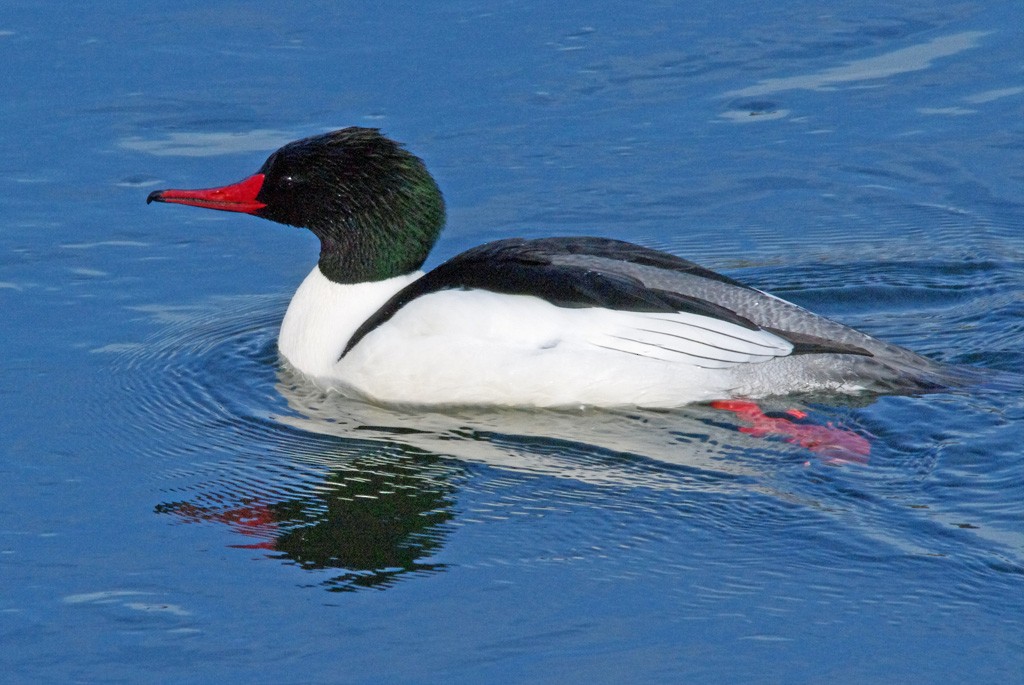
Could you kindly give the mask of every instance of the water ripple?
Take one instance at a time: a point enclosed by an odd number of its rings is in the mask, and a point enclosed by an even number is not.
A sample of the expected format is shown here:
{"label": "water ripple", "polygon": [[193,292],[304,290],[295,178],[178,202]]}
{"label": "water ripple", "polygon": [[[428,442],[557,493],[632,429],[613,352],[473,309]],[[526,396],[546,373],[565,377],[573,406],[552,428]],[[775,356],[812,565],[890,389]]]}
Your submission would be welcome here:
{"label": "water ripple", "polygon": [[[668,412],[638,411],[472,409],[411,411],[363,404],[320,391],[278,363],[274,340],[283,302],[277,297],[223,299],[195,309],[154,311],[162,329],[144,344],[116,350],[114,370],[123,391],[138,399],[122,423],[124,445],[136,444],[139,430],[151,435],[139,457],[163,463],[157,512],[175,522],[225,525],[230,546],[253,549],[304,571],[299,583],[335,590],[390,587],[399,580],[461,567],[596,563],[607,578],[705,568],[720,571],[721,579],[689,599],[693,608],[709,605],[718,593],[755,593],[748,573],[741,588],[732,586],[735,565],[766,563],[764,583],[780,565],[811,568],[841,564],[837,578],[868,577],[882,564],[936,579],[928,593],[949,611],[973,594],[1009,591],[1023,577],[1024,543],[1018,530],[1023,490],[1014,465],[991,455],[1012,453],[1024,412],[1021,398],[993,390],[918,397],[893,397],[835,407],[787,399],[762,404],[767,413],[800,409],[817,425],[837,425],[871,440],[868,464],[836,463],[781,437],[740,432],[745,423],[734,414],[703,406]],[[1006,274],[979,263],[955,269],[925,263],[906,265],[885,287],[910,295],[914,307],[959,321],[966,303],[998,297]],[[870,310],[847,293],[830,292],[820,273],[810,269],[788,272],[784,287],[794,299],[839,299],[848,314]],[[446,549],[455,530],[493,542],[455,551]],[[886,269],[851,269],[850,277],[868,284]],[[972,295],[957,286],[963,278],[984,281]],[[841,581],[823,594],[841,599]]]}

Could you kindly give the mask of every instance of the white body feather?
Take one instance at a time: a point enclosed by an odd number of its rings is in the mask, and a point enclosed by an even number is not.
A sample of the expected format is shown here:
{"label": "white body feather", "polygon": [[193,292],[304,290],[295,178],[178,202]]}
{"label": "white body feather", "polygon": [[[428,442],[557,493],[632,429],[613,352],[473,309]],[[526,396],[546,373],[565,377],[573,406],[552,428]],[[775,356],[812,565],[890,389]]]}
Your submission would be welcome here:
{"label": "white body feather", "polygon": [[791,343],[764,330],[752,330],[713,318],[687,313],[642,313],[596,308],[561,308],[533,296],[499,294],[481,290],[448,290],[417,297],[340,357],[354,330],[394,294],[422,274],[416,273],[379,282],[348,285],[332,283],[315,267],[295,294],[284,319],[279,340],[279,351],[296,369],[322,385],[378,402],[424,404],[496,404],[525,406],[626,405],[665,407],[732,396],[744,385],[742,370],[791,353]]}

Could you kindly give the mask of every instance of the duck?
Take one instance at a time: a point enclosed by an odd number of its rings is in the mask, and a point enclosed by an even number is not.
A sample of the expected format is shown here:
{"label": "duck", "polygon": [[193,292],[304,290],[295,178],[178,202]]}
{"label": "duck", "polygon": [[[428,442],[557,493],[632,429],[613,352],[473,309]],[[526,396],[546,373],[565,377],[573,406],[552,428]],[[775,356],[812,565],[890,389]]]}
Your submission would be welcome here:
{"label": "duck", "polygon": [[368,402],[390,405],[481,405],[535,407],[629,407],[674,408],[694,403],[800,394],[917,393],[945,387],[953,378],[945,365],[873,337],[671,253],[605,237],[504,238],[471,248],[424,272],[422,268],[446,223],[442,192],[422,160],[375,128],[349,127],[290,142],[271,154],[255,174],[227,186],[190,190],[154,190],[146,200],[246,214],[310,231],[320,240],[319,259],[290,300],[279,331],[278,349],[283,362],[319,387]]}

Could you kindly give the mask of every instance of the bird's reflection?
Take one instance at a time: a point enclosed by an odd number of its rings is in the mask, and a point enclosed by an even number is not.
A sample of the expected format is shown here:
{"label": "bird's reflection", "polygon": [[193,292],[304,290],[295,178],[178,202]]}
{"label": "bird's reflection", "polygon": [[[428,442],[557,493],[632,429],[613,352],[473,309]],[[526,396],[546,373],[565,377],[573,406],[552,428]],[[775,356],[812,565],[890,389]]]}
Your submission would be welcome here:
{"label": "bird's reflection", "polygon": [[328,586],[338,589],[357,587],[388,587],[402,574],[436,572],[444,566],[426,560],[440,550],[445,536],[444,524],[453,518],[452,485],[422,476],[417,469],[426,468],[433,457],[423,456],[388,464],[362,465],[356,460],[351,470],[337,470],[327,473],[320,496],[308,495],[279,502],[271,507],[276,520],[289,522],[289,526],[274,539],[274,549],[306,569],[346,569],[345,573],[330,579]]}
{"label": "bird's reflection", "polygon": [[311,571],[338,570],[342,573],[327,573],[319,583],[331,590],[390,587],[404,574],[438,572],[445,566],[430,559],[441,549],[453,516],[455,471],[447,465],[439,464],[437,456],[407,450],[382,457],[372,452],[364,458],[354,458],[323,472],[322,480],[267,483],[265,492],[250,492],[233,499],[228,493],[204,492],[191,500],[158,504],[156,512],[173,515],[186,522],[219,522],[247,537],[245,542],[231,546],[267,550],[273,557],[285,560]]}
{"label": "bird's reflection", "polygon": [[[379,407],[321,391],[283,367],[276,386],[291,410],[268,419],[259,426],[265,446],[269,433],[277,451],[248,459],[235,478],[223,472],[191,498],[159,504],[156,510],[187,522],[218,522],[247,537],[234,547],[257,549],[318,574],[320,584],[335,591],[389,587],[405,576],[443,571],[441,551],[456,516],[456,494],[472,464],[535,475],[539,474],[593,485],[681,491],[771,491],[771,482],[760,477],[769,465],[745,455],[743,443],[783,435],[778,444],[811,451],[806,425],[798,428],[798,441],[786,437],[789,418],[770,418],[744,406],[694,408],[686,412],[540,411],[489,409],[413,411]],[[857,451],[849,461],[865,461],[867,453]],[[738,418],[755,421],[755,429],[746,429]],[[861,437],[855,450],[870,449]],[[830,445],[829,460],[836,457],[835,445]],[[850,432],[837,428],[840,439]]]}

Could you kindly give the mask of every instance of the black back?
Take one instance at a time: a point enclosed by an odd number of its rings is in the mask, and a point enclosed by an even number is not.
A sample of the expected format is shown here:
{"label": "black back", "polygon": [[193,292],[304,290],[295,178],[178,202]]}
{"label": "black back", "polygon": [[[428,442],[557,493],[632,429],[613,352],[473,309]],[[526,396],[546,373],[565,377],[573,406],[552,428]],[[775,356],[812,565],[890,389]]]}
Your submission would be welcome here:
{"label": "black back", "polygon": [[[388,321],[403,307],[422,295],[452,289],[479,289],[503,294],[535,296],[559,307],[574,308],[598,307],[617,310],[656,313],[688,312],[724,321],[753,330],[761,328],[747,318],[727,308],[700,298],[648,286],[631,274],[609,268],[609,264],[638,265],[707,279],[750,291],[748,286],[674,255],[622,241],[589,237],[531,239],[507,239],[484,244],[457,255],[398,292],[359,327],[348,342],[342,357],[372,331]],[[868,354],[861,349],[847,345],[831,345],[812,336],[792,336],[784,332],[771,330],[794,343],[795,352],[836,352]]]}

